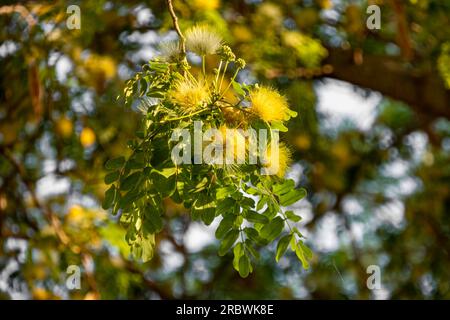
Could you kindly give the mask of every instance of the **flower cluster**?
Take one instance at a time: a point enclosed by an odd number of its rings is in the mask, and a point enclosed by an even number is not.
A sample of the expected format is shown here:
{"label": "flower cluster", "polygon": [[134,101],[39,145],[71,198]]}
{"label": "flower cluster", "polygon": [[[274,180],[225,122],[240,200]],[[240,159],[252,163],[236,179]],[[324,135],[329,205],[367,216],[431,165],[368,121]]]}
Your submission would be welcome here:
{"label": "flower cluster", "polygon": [[[124,96],[127,103],[140,99],[139,108],[144,114],[142,131],[137,132],[137,139],[128,143],[133,152],[127,160],[123,157],[110,160],[105,164],[108,171],[104,182],[111,185],[105,194],[104,208],[112,208],[113,213],[121,213],[120,221],[127,229],[127,241],[134,255],[147,261],[154,256],[155,236],[164,226],[164,201],[168,198],[188,209],[193,220],[200,220],[209,226],[216,217],[222,217],[215,234],[220,241],[219,256],[233,251],[233,266],[242,277],[247,277],[253,270],[252,262],[260,256],[254,247],[266,245],[278,239],[276,258],[277,262],[290,246],[306,269],[313,253],[303,244],[303,236],[293,224],[301,219],[294,212],[284,209],[306,196],[306,190],[295,188],[295,182],[284,178],[291,161],[291,154],[287,146],[279,141],[278,131],[288,131],[284,123],[297,114],[290,109],[286,98],[276,90],[268,86],[237,82],[239,73],[245,66],[245,61],[237,56],[229,46],[225,45],[219,35],[203,25],[193,27],[186,32],[185,43],[173,42],[161,45],[161,57],[143,66],[143,70],[127,81]],[[185,56],[184,46],[190,54]]]}
{"label": "flower cluster", "polygon": [[[238,58],[229,46],[224,44],[219,35],[204,25],[198,25],[193,27],[186,32],[186,49],[202,58],[202,70],[196,73],[192,69],[188,64],[182,73],[182,78],[176,81],[168,93],[168,99],[172,104],[179,115],[183,116],[196,115],[203,110],[220,113],[225,122],[220,125],[232,129],[240,128],[244,129],[259,122],[265,123],[269,127],[274,126],[277,130],[281,124],[287,120],[296,113],[289,109],[287,99],[275,89],[265,86],[239,84],[236,80],[239,71],[245,68],[246,63],[242,58]],[[162,60],[169,62],[180,61],[180,44],[175,41],[161,45]],[[283,177],[290,162],[290,153],[288,147],[284,146],[280,150],[279,162],[277,176]],[[207,56],[216,55],[219,61],[218,66],[214,68],[207,66]],[[227,75],[230,70],[233,65],[235,70],[230,79]]]}

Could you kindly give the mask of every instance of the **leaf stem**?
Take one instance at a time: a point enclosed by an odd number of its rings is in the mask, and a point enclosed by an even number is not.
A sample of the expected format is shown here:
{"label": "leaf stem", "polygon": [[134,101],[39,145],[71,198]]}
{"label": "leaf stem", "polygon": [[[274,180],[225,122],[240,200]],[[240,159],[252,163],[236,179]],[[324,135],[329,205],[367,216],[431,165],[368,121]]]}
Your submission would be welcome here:
{"label": "leaf stem", "polygon": [[224,79],[229,63],[228,60],[225,64],[224,70],[221,78],[220,84],[218,89],[220,93]]}
{"label": "leaf stem", "polygon": [[220,98],[218,99],[222,98],[229,89],[231,86],[237,75],[240,70],[241,69],[237,69],[235,73],[231,79],[231,80],[228,85],[225,89],[221,94]]}
{"label": "leaf stem", "polygon": [[207,111],[211,110],[209,108],[206,108],[202,109],[193,113],[192,113],[182,116],[175,118],[170,118],[165,120],[165,122],[181,120],[187,118],[191,117],[195,115],[200,114],[206,111]]}
{"label": "leaf stem", "polygon": [[218,90],[218,83],[219,77],[223,62],[221,58],[217,72],[216,78],[215,81],[215,88],[217,92]]}
{"label": "leaf stem", "polygon": [[204,54],[202,57],[202,69],[203,75],[206,79],[206,58]]}

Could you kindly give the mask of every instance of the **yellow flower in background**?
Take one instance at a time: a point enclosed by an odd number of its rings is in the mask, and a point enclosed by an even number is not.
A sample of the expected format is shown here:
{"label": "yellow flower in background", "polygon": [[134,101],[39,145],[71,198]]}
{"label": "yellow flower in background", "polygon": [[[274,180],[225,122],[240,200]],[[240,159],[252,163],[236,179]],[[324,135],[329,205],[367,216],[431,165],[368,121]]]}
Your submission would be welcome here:
{"label": "yellow flower in background", "polygon": [[309,149],[311,145],[311,141],[309,137],[307,135],[301,134],[295,138],[295,144],[297,148],[301,150],[305,150]]}
{"label": "yellow flower in background", "polygon": [[331,0],[319,0],[319,4],[322,9],[331,9],[333,6],[333,4]]}
{"label": "yellow flower in background", "polygon": [[258,6],[256,14],[253,19],[257,27],[262,27],[266,30],[272,29],[272,31],[283,23],[283,14],[281,9],[279,5],[269,2],[264,2]]}
{"label": "yellow flower in background", "polygon": [[74,223],[78,223],[79,222],[83,219],[84,215],[84,209],[79,205],[72,205],[69,209],[66,217],[67,221]]}
{"label": "yellow flower in background", "polygon": [[102,75],[106,80],[113,78],[116,74],[116,63],[111,57],[107,56],[102,56],[94,54],[90,54],[85,62],[85,68],[87,69],[88,73],[92,73],[98,75]]}
{"label": "yellow flower in background", "polygon": [[252,32],[250,30],[247,26],[243,25],[236,25],[232,28],[232,32],[235,39],[240,42],[248,42],[252,40],[253,36]]}
{"label": "yellow flower in background", "polygon": [[214,10],[220,7],[220,0],[191,0],[193,7],[197,10]]}
{"label": "yellow flower in background", "polygon": [[52,298],[52,294],[48,291],[42,288],[37,287],[32,289],[32,296],[34,300],[47,300]]}
{"label": "yellow flower in background", "polygon": [[287,101],[284,97],[275,90],[267,87],[259,87],[250,92],[250,100],[251,102],[250,111],[266,122],[277,121],[283,121],[287,117],[289,108]]}
{"label": "yellow flower in background", "polygon": [[[78,204],[73,204],[68,210],[65,220],[72,228],[85,228],[86,230],[90,227],[94,225],[94,223],[105,220],[107,216],[105,212],[101,210],[89,209],[82,206]],[[90,240],[91,244],[95,244],[98,239],[95,238],[95,235],[90,235]],[[81,240],[81,237],[77,240]]]}
{"label": "yellow flower in background", "polygon": [[197,110],[209,101],[209,94],[207,85],[203,82],[194,82],[188,79],[184,79],[176,83],[174,90],[170,94],[170,98],[172,102],[180,107],[184,113],[188,114],[189,113]]}
{"label": "yellow flower in background", "polygon": [[66,138],[71,136],[73,131],[73,124],[71,120],[67,117],[64,116],[64,117],[59,118],[56,122],[56,129],[57,133],[61,135],[62,137]]}
{"label": "yellow flower in background", "polygon": [[273,162],[277,160],[275,154],[272,158],[272,146],[270,145],[266,150],[265,158],[267,163],[263,165],[271,170],[274,169],[274,174],[281,178],[283,178],[292,162],[291,152],[287,146],[283,143],[279,143],[277,147],[278,147],[278,164]]}
{"label": "yellow flower in background", "polygon": [[96,139],[96,136],[94,132],[91,128],[87,127],[85,129],[84,127],[80,135],[80,141],[84,148],[85,147],[86,148],[91,146],[95,143]]}
{"label": "yellow flower in background", "polygon": [[203,56],[216,53],[222,44],[222,38],[218,34],[211,30],[208,26],[204,25],[197,25],[187,30],[186,35],[186,48],[191,51],[199,55],[199,56]]}
{"label": "yellow flower in background", "polygon": [[310,68],[320,66],[321,60],[325,58],[328,54],[328,51],[324,48],[319,40],[315,39],[296,31],[286,31],[282,33],[282,40],[285,45],[294,49],[294,52],[300,60],[305,66]]}

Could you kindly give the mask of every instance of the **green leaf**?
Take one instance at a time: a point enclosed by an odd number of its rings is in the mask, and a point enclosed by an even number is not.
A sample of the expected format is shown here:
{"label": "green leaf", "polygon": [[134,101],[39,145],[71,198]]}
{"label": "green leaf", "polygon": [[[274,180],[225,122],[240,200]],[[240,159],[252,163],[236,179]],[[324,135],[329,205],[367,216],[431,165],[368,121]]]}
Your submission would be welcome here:
{"label": "green leaf", "polygon": [[284,227],[284,222],[282,218],[280,217],[275,217],[271,222],[267,224],[261,229],[260,236],[270,242],[272,241],[280,235]]}
{"label": "green leaf", "polygon": [[249,188],[246,188],[245,192],[248,194],[252,195],[259,194],[260,192],[257,188],[251,187],[247,187]]}
{"label": "green leaf", "polygon": [[268,218],[265,216],[254,211],[250,210],[245,212],[245,219],[249,221],[249,222],[258,223],[264,223],[264,224],[268,222]]}
{"label": "green leaf", "polygon": [[228,197],[237,190],[232,186],[227,186],[225,187],[221,187],[216,189],[216,198],[219,199],[224,199]]}
{"label": "green leaf", "polygon": [[290,109],[287,109],[286,112],[289,116],[293,118],[297,116],[299,114],[295,111]]}
{"label": "green leaf", "polygon": [[115,186],[113,184],[105,193],[105,197],[102,204],[102,208],[106,210],[111,207],[116,197],[116,195],[117,191]]}
{"label": "green leaf", "polygon": [[166,178],[170,178],[171,177],[177,173],[177,168],[175,167],[170,167],[168,168],[164,168],[158,172]]}
{"label": "green leaf", "polygon": [[[126,164],[126,168],[131,170],[136,169],[141,169],[145,167],[146,167],[145,158],[144,160],[143,153],[138,153],[138,154],[128,160]],[[141,155],[143,156],[140,156]]]}
{"label": "green leaf", "polygon": [[282,121],[274,121],[272,122],[271,123],[271,129],[275,130],[279,130],[281,132],[287,132],[288,130],[288,128],[284,125]]}
{"label": "green leaf", "polygon": [[237,94],[242,95],[240,96],[245,96],[245,92],[242,88],[240,84],[240,83],[237,82],[233,80],[232,83],[233,88]]}
{"label": "green leaf", "polygon": [[258,242],[260,239],[259,233],[256,229],[248,227],[246,227],[245,229],[244,227],[244,232],[248,238],[254,241],[254,242]]}
{"label": "green leaf", "polygon": [[153,89],[155,88],[151,89],[147,92],[147,96],[149,97],[161,99],[165,97],[165,96],[164,92],[158,89]]}
{"label": "green leaf", "polygon": [[310,248],[305,245],[302,241],[299,241],[299,244],[302,249],[304,254],[307,259],[311,259],[313,255],[313,254]]}
{"label": "green leaf", "polygon": [[222,239],[225,235],[233,226],[235,220],[235,216],[233,215],[228,215],[224,217],[219,224],[216,230],[215,235],[217,239]]}
{"label": "green leaf", "polygon": [[149,234],[149,235],[145,237],[142,241],[142,249],[141,258],[143,262],[146,262],[152,259],[154,255],[155,243],[155,235],[153,234]]}
{"label": "green leaf", "polygon": [[123,157],[119,157],[117,158],[108,160],[105,165],[105,168],[108,170],[116,170],[122,167],[125,162],[125,158]]}
{"label": "green leaf", "polygon": [[139,191],[138,189],[134,189],[125,194],[125,196],[121,197],[119,201],[119,207],[120,207],[125,210],[126,209],[130,207],[134,202],[141,198],[144,194],[140,192]]}
{"label": "green leaf", "polygon": [[292,237],[292,234],[290,234],[285,236],[280,239],[277,245],[276,254],[276,261],[278,262],[281,257],[283,256],[287,249],[290,241]]}
{"label": "green leaf", "polygon": [[287,206],[291,205],[304,198],[307,194],[305,188],[300,188],[302,189],[294,189],[285,194],[284,194],[279,197],[280,203],[283,206]]}
{"label": "green leaf", "polygon": [[163,227],[163,221],[160,212],[157,208],[150,204],[145,207],[144,218],[144,227],[146,231],[153,234],[161,231]]}
{"label": "green leaf", "polygon": [[306,257],[305,256],[303,249],[301,245],[301,242],[299,242],[296,247],[295,252],[298,258],[301,262],[304,269],[309,269],[309,264]]}
{"label": "green leaf", "polygon": [[137,171],[125,178],[124,178],[122,182],[121,180],[120,189],[124,191],[129,190],[137,186],[142,174],[142,172],[141,171]]}
{"label": "green leaf", "polygon": [[133,255],[137,258],[141,258],[143,262],[146,262],[152,259],[154,254],[155,244],[155,235],[144,231],[140,237],[134,237],[132,241],[134,241],[132,244],[132,251]]}
{"label": "green leaf", "polygon": [[240,201],[244,198],[243,194],[239,191],[234,191],[236,192],[233,192],[230,196],[234,199],[238,201]]}
{"label": "green leaf", "polygon": [[215,207],[209,207],[207,208],[203,208],[201,214],[201,219],[207,226],[210,225],[213,221],[215,217],[215,211],[216,213]]}
{"label": "green leaf", "polygon": [[255,201],[253,199],[245,197],[243,197],[241,201],[240,199],[240,205],[242,208],[249,209],[253,208],[255,205]]}
{"label": "green leaf", "polygon": [[155,71],[159,73],[165,72],[166,71],[168,67],[167,63],[158,61],[152,61],[148,64],[150,68],[150,69]]}
{"label": "green leaf", "polygon": [[233,245],[236,241],[239,235],[239,230],[233,229],[226,234],[220,245],[218,254],[221,256],[225,255],[227,252]]}
{"label": "green leaf", "polygon": [[247,251],[250,252],[250,253],[254,258],[259,259],[260,257],[259,253],[252,247],[252,243],[251,243],[250,239],[246,239],[245,242]]}
{"label": "green leaf", "polygon": [[243,243],[239,242],[234,246],[233,251],[234,256],[233,259],[233,266],[235,270],[239,272],[239,261],[242,256],[243,255],[244,255]]}
{"label": "green leaf", "polygon": [[294,237],[296,236],[292,237],[290,243],[290,247],[293,252],[295,252],[297,246],[296,237]]}
{"label": "green leaf", "polygon": [[286,211],[285,214],[288,219],[294,222],[297,222],[301,220],[302,218],[294,213],[293,211]]}
{"label": "green leaf", "polygon": [[200,219],[207,225],[211,224],[215,217],[216,209],[216,203],[215,199],[203,193],[200,193],[195,201],[192,208],[191,212],[193,220],[197,220]]}
{"label": "green leaf", "polygon": [[263,215],[264,215],[270,219],[268,220],[270,220],[277,216],[278,212],[278,208],[274,206],[274,204],[273,203],[269,203],[265,211],[264,209]]}
{"label": "green leaf", "polygon": [[287,193],[295,188],[295,182],[291,179],[287,179],[289,180],[286,180],[282,183],[280,183],[273,185],[272,191],[277,195],[280,196]]}
{"label": "green leaf", "polygon": [[112,172],[107,174],[104,179],[105,184],[110,184],[118,180],[119,176],[120,176],[120,172],[118,171],[114,171]]}
{"label": "green leaf", "polygon": [[233,213],[234,211],[235,206],[236,202],[234,199],[230,198],[226,198],[222,200],[218,199],[217,204],[216,211],[216,215],[223,215],[229,213]]}
{"label": "green leaf", "polygon": [[141,98],[146,92],[148,87],[147,81],[143,78],[141,78],[140,81],[140,94]]}
{"label": "green leaf", "polygon": [[296,233],[299,237],[304,238],[303,234],[299,231],[297,227],[293,227],[292,230],[295,234]]}
{"label": "green leaf", "polygon": [[120,217],[119,220],[120,224],[125,227],[127,228],[129,226],[133,219],[133,214],[129,212],[123,212]]}
{"label": "green leaf", "polygon": [[256,210],[260,210],[267,204],[269,199],[265,196],[261,196],[261,197],[258,202],[257,205]]}
{"label": "green leaf", "polygon": [[169,197],[175,192],[176,188],[176,177],[175,173],[177,168],[166,168],[161,171],[154,169],[151,174],[152,181],[156,189],[161,195],[163,197]]}
{"label": "green leaf", "polygon": [[245,278],[249,275],[250,269],[250,260],[248,256],[247,255],[243,255],[239,260],[239,273],[241,277]]}

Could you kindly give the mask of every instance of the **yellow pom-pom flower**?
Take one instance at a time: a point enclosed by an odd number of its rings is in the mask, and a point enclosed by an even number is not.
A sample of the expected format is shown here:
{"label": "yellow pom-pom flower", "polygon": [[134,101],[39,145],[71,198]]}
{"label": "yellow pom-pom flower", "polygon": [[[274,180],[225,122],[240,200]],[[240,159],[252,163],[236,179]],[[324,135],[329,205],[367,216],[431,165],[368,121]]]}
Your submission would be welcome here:
{"label": "yellow pom-pom flower", "polygon": [[221,37],[214,32],[208,27],[204,25],[198,25],[193,27],[186,32],[186,45],[187,49],[199,55],[199,56],[203,56],[216,53],[223,43]]}
{"label": "yellow pom-pom flower", "polygon": [[176,83],[174,90],[170,94],[170,98],[172,102],[181,108],[183,112],[187,114],[191,112],[195,111],[202,107],[209,102],[210,97],[207,85],[203,82],[194,82],[188,79],[184,79]]}
{"label": "yellow pom-pom flower", "polygon": [[159,47],[159,49],[161,53],[161,58],[165,61],[170,62],[174,62],[178,61],[181,55],[180,45],[178,41],[169,41],[171,42],[166,42],[162,43]]}
{"label": "yellow pom-pom flower", "polygon": [[291,156],[291,152],[287,146],[282,143],[280,143],[275,146],[278,148],[278,163],[276,163],[276,156],[272,153],[276,150],[272,150],[272,144],[266,150],[265,157],[266,163],[263,165],[269,170],[270,174],[273,174],[283,179],[287,170],[291,164],[292,160]]}
{"label": "yellow pom-pom flower", "polygon": [[222,136],[224,154],[226,161],[235,162],[241,164],[245,163],[247,150],[247,144],[246,137],[236,128],[230,128],[224,125],[219,128],[220,133]]}
{"label": "yellow pom-pom flower", "polygon": [[72,205],[74,206],[71,206],[66,217],[67,221],[68,221],[71,223],[79,223],[84,217],[84,210],[81,206],[77,205]]}
{"label": "yellow pom-pom flower", "polygon": [[282,95],[275,90],[267,87],[258,87],[253,90],[250,94],[250,103],[251,101],[250,111],[261,119],[267,122],[276,121],[281,121],[285,120],[288,114],[289,109],[287,101]]}

